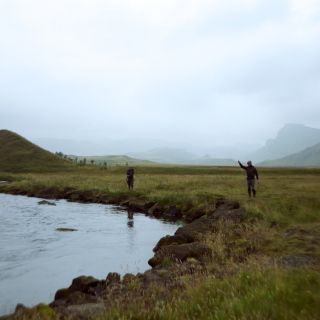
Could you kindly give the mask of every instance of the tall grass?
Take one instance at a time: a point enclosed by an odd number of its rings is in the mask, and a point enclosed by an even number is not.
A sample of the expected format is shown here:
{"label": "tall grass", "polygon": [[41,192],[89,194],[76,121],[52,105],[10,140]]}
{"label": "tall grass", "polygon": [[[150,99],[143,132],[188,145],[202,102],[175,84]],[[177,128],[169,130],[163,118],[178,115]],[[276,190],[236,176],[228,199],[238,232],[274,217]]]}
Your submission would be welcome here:
{"label": "tall grass", "polygon": [[235,275],[221,279],[213,277],[200,278],[191,282],[183,293],[174,293],[168,301],[159,301],[150,307],[142,308],[134,304],[130,304],[121,308],[115,307],[104,314],[98,320],[119,319],[137,319],[164,320],[205,319],[228,320],[232,319],[287,320],[301,319],[310,320],[318,319],[320,298],[320,280],[318,272],[302,269],[282,270],[276,267],[262,269],[257,266],[243,269]]}

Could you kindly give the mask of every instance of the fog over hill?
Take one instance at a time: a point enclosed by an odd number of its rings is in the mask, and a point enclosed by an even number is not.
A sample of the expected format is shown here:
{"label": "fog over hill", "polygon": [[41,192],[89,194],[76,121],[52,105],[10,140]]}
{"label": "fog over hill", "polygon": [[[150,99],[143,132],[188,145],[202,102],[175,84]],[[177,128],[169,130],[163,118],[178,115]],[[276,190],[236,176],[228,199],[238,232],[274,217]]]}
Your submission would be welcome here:
{"label": "fog over hill", "polygon": [[291,154],[296,153],[316,144],[320,141],[320,129],[308,127],[304,125],[298,124],[287,124],[278,132],[277,136],[273,139],[268,140],[262,148],[251,154],[248,156],[254,161],[260,161],[271,160],[281,158]]}
{"label": "fog over hill", "polygon": [[165,148],[157,148],[159,149],[154,149],[144,152],[131,154],[134,157],[162,163],[167,163],[203,165],[233,165],[236,163],[232,159],[218,158],[214,158],[207,154],[203,156],[199,156],[193,153],[187,151],[183,149]]}
{"label": "fog over hill", "polygon": [[320,166],[320,143],[319,143],[315,145],[297,153],[278,159],[269,161],[266,161],[259,164],[263,166],[280,167],[316,167]]}
{"label": "fog over hill", "polygon": [[320,129],[310,127],[300,124],[287,124],[279,130],[274,139],[267,140],[263,147],[259,149],[253,145],[248,144],[243,144],[219,146],[219,141],[206,141],[205,139],[197,145],[157,139],[98,139],[94,141],[89,140],[53,139],[35,139],[36,143],[53,152],[61,151],[65,154],[71,154],[79,156],[93,156],[126,155],[138,159],[146,160],[161,163],[193,164],[214,165],[232,165],[236,164],[235,160],[239,159],[257,162],[278,159],[301,151],[320,142]]}
{"label": "fog over hill", "polygon": [[227,145],[221,146],[219,141],[200,142],[196,144],[171,141],[156,139],[103,139],[101,138],[94,140],[60,139],[52,138],[35,138],[33,141],[52,152],[56,152],[60,151],[66,154],[82,156],[126,155],[154,161],[162,160],[170,154],[170,159],[179,161],[192,160],[206,156],[214,158],[238,158],[244,156],[257,148],[257,146],[248,144]]}

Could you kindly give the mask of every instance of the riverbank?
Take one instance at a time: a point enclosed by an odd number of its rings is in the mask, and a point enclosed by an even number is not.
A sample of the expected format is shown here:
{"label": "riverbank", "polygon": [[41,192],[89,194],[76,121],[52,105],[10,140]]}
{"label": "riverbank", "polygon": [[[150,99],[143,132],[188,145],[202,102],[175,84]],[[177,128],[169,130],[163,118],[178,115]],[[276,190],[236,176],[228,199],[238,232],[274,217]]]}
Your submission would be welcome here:
{"label": "riverbank", "polygon": [[[55,301],[49,306],[39,306],[29,310],[19,307],[15,316],[20,319],[22,315],[27,319],[61,319],[67,316],[76,319],[204,319],[208,318],[219,319],[313,319],[319,317],[320,286],[319,273],[320,210],[319,195],[320,185],[319,170],[264,170],[257,200],[247,201],[242,177],[230,169],[192,168],[174,169],[167,171],[161,168],[142,168],[137,178],[136,189],[133,193],[126,192],[121,169],[106,173],[92,172],[84,174],[80,178],[73,174],[49,175],[9,175],[11,183],[1,187],[1,191],[51,198],[66,198],[72,201],[79,201],[117,204],[155,216],[176,219],[180,218],[189,222],[173,236],[162,238],[155,248],[155,254],[149,261],[152,269],[141,275],[127,275],[122,279],[116,274],[109,274],[105,280],[82,278],[75,280],[69,288],[58,292]],[[232,197],[235,201],[225,200]]]}

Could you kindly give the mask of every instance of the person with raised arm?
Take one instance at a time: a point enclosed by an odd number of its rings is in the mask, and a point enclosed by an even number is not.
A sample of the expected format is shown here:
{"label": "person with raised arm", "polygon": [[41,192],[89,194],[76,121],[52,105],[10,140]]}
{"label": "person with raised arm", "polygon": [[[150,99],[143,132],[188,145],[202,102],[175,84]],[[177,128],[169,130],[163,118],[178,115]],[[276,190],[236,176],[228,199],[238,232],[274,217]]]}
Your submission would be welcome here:
{"label": "person with raised arm", "polygon": [[259,177],[257,169],[253,166],[251,161],[249,161],[247,162],[247,166],[244,166],[239,160],[238,162],[240,166],[240,167],[246,171],[247,178],[247,182],[248,192],[249,197],[251,197],[252,194],[254,198],[256,196],[255,181],[255,177],[258,181],[259,179]]}

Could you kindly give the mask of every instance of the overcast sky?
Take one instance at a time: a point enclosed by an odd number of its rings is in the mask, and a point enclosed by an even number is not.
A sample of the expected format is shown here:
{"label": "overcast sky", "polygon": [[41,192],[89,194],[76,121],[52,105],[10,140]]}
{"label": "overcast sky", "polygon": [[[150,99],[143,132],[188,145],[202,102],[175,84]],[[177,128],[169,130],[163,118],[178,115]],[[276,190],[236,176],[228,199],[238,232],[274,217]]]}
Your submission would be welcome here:
{"label": "overcast sky", "polygon": [[147,138],[212,145],[231,145],[242,141],[262,144],[265,139],[272,137],[286,123],[301,123],[320,128],[320,0],[93,0],[0,0],[0,127],[13,130],[31,139],[45,137],[93,139],[99,138]]}

